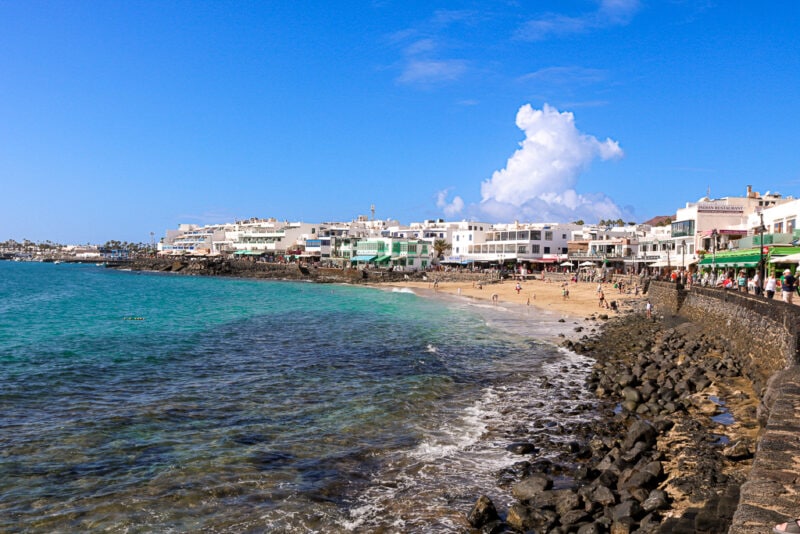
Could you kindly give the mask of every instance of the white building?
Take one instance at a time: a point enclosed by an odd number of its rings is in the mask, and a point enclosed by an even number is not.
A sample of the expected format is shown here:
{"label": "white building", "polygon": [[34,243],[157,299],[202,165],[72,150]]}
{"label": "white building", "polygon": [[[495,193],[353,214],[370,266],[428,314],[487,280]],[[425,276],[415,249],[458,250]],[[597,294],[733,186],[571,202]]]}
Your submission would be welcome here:
{"label": "white building", "polygon": [[227,225],[209,225],[201,226],[194,224],[180,224],[177,230],[167,230],[165,236],[157,245],[158,255],[183,255],[187,254],[200,255],[213,255],[219,253],[219,243],[225,242]]}
{"label": "white building", "polygon": [[524,223],[496,224],[467,222],[466,227],[453,232],[453,258],[459,260],[463,263],[477,262],[495,264],[522,264],[529,267],[533,264],[554,264],[567,259],[568,246],[572,233],[582,227],[574,224],[544,223]]}

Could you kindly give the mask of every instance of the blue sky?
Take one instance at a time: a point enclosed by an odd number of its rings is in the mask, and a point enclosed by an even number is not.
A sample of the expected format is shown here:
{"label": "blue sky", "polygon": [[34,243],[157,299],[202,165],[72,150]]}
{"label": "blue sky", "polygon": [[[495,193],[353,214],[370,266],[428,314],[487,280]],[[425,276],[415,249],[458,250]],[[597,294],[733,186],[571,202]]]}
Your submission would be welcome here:
{"label": "blue sky", "polygon": [[747,186],[800,197],[800,3],[611,0],[413,2],[409,1],[98,2],[0,1],[0,239],[86,243],[115,239],[145,242],[182,222],[206,224],[256,216],[310,222],[354,219],[375,205],[375,217],[409,222],[441,217],[449,220],[591,222],[607,217],[639,222],[668,213],[711,192],[712,197],[743,195]]}

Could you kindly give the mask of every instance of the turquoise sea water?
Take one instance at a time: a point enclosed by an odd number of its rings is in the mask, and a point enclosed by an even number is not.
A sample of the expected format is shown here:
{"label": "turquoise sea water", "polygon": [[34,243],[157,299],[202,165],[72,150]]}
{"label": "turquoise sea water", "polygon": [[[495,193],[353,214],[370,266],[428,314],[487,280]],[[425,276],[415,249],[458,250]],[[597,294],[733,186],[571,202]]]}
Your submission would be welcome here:
{"label": "turquoise sea water", "polygon": [[[497,470],[520,459],[505,451],[510,428],[557,415],[561,424],[576,423],[585,413],[558,407],[573,404],[586,361],[544,341],[569,326],[531,308],[509,309],[456,298],[437,298],[402,290],[119,272],[93,266],[0,262],[0,531],[223,532],[461,532],[465,513],[482,492],[502,503],[508,492],[496,487]],[[549,390],[539,387],[543,376],[549,379]],[[553,380],[564,380],[564,386],[553,390]]]}

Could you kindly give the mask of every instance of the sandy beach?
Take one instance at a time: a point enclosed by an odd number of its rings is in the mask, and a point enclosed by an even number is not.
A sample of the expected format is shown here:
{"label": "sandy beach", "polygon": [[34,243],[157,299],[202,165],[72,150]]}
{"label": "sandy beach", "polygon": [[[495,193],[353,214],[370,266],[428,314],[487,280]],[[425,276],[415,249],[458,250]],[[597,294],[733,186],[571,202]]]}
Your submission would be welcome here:
{"label": "sandy beach", "polygon": [[[614,313],[610,306],[611,301],[616,301],[620,311],[642,308],[643,296],[634,296],[633,292],[621,294],[612,283],[602,283],[602,289],[609,308],[601,307],[599,303],[598,283],[580,282],[569,282],[565,287],[560,280],[528,280],[519,282],[511,280],[481,285],[472,281],[449,282],[442,281],[435,284],[432,279],[426,282],[411,281],[391,284],[394,286],[423,289],[490,301],[496,296],[495,302],[505,305],[512,304],[535,307],[579,318],[585,318],[600,313]],[[565,298],[564,294],[565,288],[569,291]],[[519,292],[517,288],[518,282],[520,286]]]}

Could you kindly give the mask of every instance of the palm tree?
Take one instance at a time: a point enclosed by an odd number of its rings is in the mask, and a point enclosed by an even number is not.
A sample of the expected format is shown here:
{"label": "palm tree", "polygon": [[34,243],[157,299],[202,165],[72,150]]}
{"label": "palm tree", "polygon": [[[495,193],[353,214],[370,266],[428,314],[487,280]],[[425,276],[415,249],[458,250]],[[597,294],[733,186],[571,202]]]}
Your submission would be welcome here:
{"label": "palm tree", "polygon": [[452,249],[452,245],[447,242],[446,240],[442,239],[436,239],[433,243],[433,249],[436,255],[436,258],[441,258],[444,254]]}

